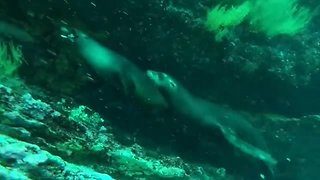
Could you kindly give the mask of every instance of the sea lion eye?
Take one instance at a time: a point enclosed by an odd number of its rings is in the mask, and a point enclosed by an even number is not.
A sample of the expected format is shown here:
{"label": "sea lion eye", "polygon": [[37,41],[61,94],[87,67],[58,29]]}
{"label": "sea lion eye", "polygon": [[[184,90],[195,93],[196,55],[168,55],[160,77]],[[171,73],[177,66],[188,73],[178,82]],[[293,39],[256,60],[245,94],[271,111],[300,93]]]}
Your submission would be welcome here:
{"label": "sea lion eye", "polygon": [[168,82],[170,83],[170,87],[175,88],[177,86],[176,83],[171,80]]}

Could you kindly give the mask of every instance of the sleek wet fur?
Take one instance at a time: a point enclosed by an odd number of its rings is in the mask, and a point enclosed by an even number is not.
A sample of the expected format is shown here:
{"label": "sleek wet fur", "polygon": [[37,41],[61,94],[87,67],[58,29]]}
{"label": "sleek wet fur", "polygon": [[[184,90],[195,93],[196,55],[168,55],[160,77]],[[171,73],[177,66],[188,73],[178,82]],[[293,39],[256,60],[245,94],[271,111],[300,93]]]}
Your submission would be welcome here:
{"label": "sleek wet fur", "polygon": [[77,38],[75,41],[78,46],[80,53],[83,57],[95,70],[100,76],[106,79],[111,80],[115,79],[119,80],[126,95],[131,95],[135,97],[141,101],[145,104],[151,107],[159,108],[163,108],[167,107],[167,103],[153,82],[147,77],[145,73],[141,70],[134,64],[124,57],[118,54],[106,47],[102,45],[82,32],[77,30]]}
{"label": "sleek wet fur", "polygon": [[179,113],[198,123],[214,129],[219,129],[229,143],[248,155],[255,158],[260,161],[263,161],[273,174],[273,168],[277,162],[267,151],[267,147],[264,139],[261,133],[246,120],[246,117],[235,111],[194,96],[188,91],[178,82],[170,76],[164,73],[149,70],[147,73],[148,77],[154,81],[157,85],[169,104],[169,108],[175,109]]}

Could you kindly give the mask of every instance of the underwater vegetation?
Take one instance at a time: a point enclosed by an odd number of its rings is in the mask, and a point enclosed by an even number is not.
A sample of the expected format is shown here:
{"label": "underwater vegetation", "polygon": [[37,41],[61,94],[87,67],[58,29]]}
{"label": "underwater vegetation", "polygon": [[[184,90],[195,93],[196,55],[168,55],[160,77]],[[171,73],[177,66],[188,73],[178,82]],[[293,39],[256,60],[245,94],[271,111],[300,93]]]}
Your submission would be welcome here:
{"label": "underwater vegetation", "polygon": [[214,32],[216,40],[221,41],[222,37],[228,35],[232,29],[245,21],[249,23],[251,28],[257,31],[264,33],[267,37],[271,37],[279,35],[288,35],[292,36],[305,30],[308,26],[314,15],[308,7],[299,6],[297,0],[270,0],[266,1],[262,0],[248,0],[238,5],[230,7],[220,5],[220,4],[209,10],[206,21],[206,26],[209,30]]}
{"label": "underwater vegetation", "polygon": [[5,42],[1,42],[0,45],[0,65],[1,75],[0,73],[1,78],[10,77],[10,76],[14,76],[17,70],[22,64],[23,59],[23,55],[20,47],[17,46],[11,41],[7,43]]}
{"label": "underwater vegetation", "polygon": [[158,180],[169,179],[180,180],[317,180],[320,163],[319,144],[320,130],[320,95],[320,62],[319,3],[315,0],[199,0],[138,1],[130,0],[109,1],[69,0],[60,1],[42,0],[2,0],[0,4],[0,179],[10,180],[51,179],[141,180],[146,179]]}

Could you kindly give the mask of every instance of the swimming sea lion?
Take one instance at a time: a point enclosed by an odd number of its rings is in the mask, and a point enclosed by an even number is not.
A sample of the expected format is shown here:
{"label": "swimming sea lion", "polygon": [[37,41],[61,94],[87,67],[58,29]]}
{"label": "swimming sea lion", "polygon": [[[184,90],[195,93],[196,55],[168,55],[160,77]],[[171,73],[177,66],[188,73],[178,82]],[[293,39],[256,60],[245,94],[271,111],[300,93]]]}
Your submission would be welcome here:
{"label": "swimming sea lion", "polygon": [[271,169],[277,162],[267,151],[266,143],[260,132],[249,123],[246,119],[246,117],[232,110],[194,96],[172,77],[165,73],[148,70],[147,73],[148,77],[157,85],[169,104],[169,108],[173,108],[179,113],[200,124],[217,129],[217,128],[221,130],[221,132],[229,143],[243,152],[266,163]]}
{"label": "swimming sea lion", "polygon": [[147,77],[147,75],[134,64],[126,58],[120,55],[108,48],[99,43],[81,31],[76,30],[76,36],[73,41],[76,43],[80,53],[85,60],[91,65],[100,76],[106,79],[110,79],[115,78],[119,79],[121,83],[125,93],[128,95],[132,95],[140,100],[145,104],[151,107],[160,108],[164,108],[168,105],[165,100],[154,83]]}

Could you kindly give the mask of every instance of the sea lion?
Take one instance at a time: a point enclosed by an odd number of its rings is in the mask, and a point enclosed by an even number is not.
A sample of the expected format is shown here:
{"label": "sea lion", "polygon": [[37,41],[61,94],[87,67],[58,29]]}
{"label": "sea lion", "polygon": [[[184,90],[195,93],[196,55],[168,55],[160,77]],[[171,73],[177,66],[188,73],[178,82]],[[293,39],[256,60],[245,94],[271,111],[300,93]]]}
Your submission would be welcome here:
{"label": "sea lion", "polygon": [[81,55],[96,72],[102,77],[109,80],[112,79],[116,79],[120,81],[122,85],[124,91],[126,95],[131,95],[135,97],[141,101],[145,104],[150,107],[158,108],[158,109],[167,107],[167,103],[158,89],[152,81],[146,76],[145,72],[141,70],[133,63],[126,58],[106,47],[101,44],[87,35],[83,32],[79,30],[75,30],[76,34],[73,39],[77,46]]}
{"label": "sea lion", "polygon": [[167,74],[165,73],[148,70],[147,75],[159,88],[159,89],[166,99],[169,105],[169,108],[175,109],[179,113],[200,124],[216,129],[218,128],[229,143],[243,152],[250,156],[260,160],[266,163],[268,167],[272,168],[277,162],[267,151],[266,143],[260,132],[249,123],[246,119],[246,117],[232,110],[194,96],[187,90],[176,80]]}

